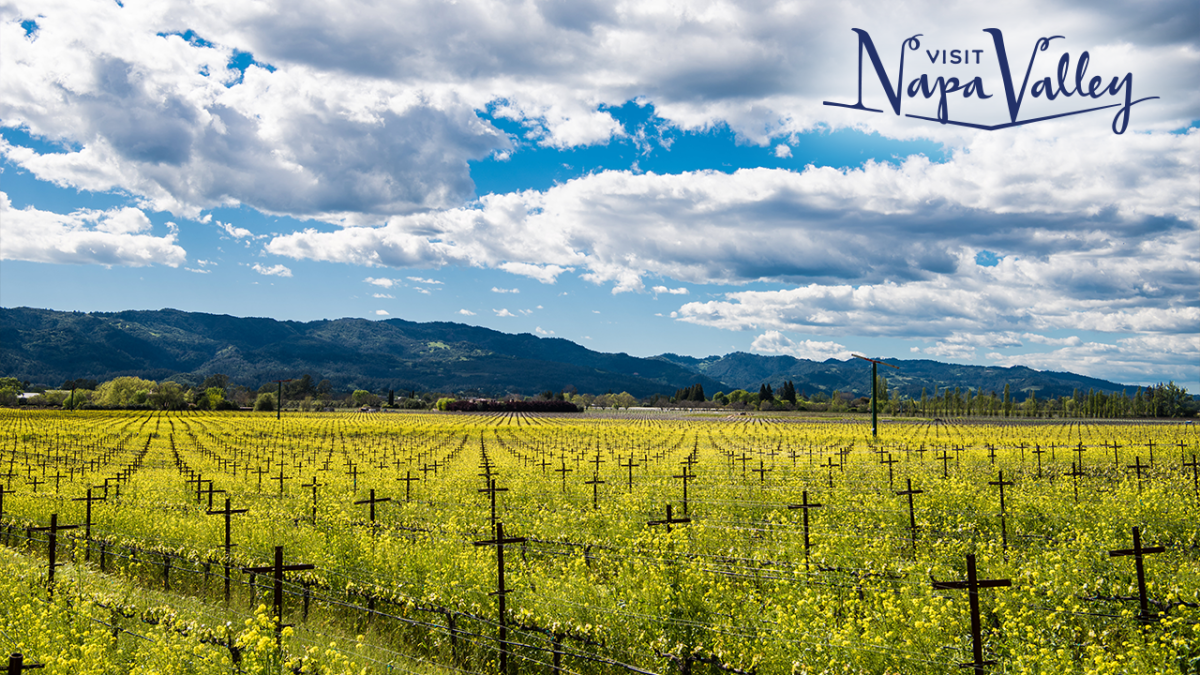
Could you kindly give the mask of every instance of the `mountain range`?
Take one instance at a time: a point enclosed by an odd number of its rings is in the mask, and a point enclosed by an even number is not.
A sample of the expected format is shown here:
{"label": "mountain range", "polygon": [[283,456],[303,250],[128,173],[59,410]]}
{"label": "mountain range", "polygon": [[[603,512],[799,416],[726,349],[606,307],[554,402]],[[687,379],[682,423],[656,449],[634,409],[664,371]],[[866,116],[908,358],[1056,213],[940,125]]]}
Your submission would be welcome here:
{"label": "mountain range", "polygon": [[[739,352],[703,358],[666,354],[647,358],[593,351],[565,339],[503,332],[451,322],[416,323],[395,318],[377,321],[353,318],[301,322],[166,310],[105,313],[65,312],[21,307],[0,309],[0,374],[51,387],[78,377],[102,381],[123,375],[198,384],[208,375],[224,373],[232,383],[257,388],[265,382],[310,374],[314,380],[328,379],[337,390],[416,390],[491,396],[573,390],[583,393],[628,392],[639,398],[701,384],[707,394],[740,388],[756,392],[764,382],[777,389],[790,379],[800,394],[838,391],[870,395],[870,366],[857,359],[818,362],[786,356],[764,356]],[[1007,383],[1018,400],[1035,391],[1039,398],[1070,396],[1075,389],[1112,392],[1137,388],[1070,373],[1039,371],[1019,366],[1005,368],[948,364],[930,360],[888,360],[900,370],[885,369],[890,388],[904,396],[919,397],[924,390],[960,387],[1000,394]]]}

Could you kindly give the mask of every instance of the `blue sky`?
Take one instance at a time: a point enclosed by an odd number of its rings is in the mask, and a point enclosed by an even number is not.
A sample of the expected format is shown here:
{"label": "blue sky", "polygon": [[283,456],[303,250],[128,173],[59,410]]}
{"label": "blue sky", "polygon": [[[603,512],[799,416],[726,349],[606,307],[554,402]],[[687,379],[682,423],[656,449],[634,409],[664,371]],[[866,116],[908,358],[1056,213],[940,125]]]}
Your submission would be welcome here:
{"label": "blue sky", "polygon": [[[350,12],[336,3],[141,3],[15,2],[0,8],[0,305],[91,311],[163,308],[303,320],[344,317],[452,321],[571,339],[593,349],[642,355],[672,352],[701,356],[739,351],[822,359],[851,353],[1066,370],[1138,385],[1173,380],[1200,392],[1200,47],[1200,20],[1187,1],[1129,5],[1011,2],[1001,11],[926,3],[484,2],[376,4]],[[863,111],[824,104],[857,102],[859,42],[852,27],[868,32],[888,79],[905,85],[896,115],[885,86],[864,59]],[[1031,83],[1057,95],[1026,93],[1013,118],[991,27],[1000,27],[1017,89],[1032,53]],[[950,92],[939,124],[937,98],[920,95],[921,79],[974,83],[975,95]],[[1085,50],[1086,75],[1117,91],[1087,97],[1071,89]],[[941,64],[945,49],[976,50],[975,63]],[[1055,84],[1058,59],[1068,62],[1064,86]],[[1036,38],[1062,34],[1040,55]],[[991,132],[980,128],[1043,119]]]}

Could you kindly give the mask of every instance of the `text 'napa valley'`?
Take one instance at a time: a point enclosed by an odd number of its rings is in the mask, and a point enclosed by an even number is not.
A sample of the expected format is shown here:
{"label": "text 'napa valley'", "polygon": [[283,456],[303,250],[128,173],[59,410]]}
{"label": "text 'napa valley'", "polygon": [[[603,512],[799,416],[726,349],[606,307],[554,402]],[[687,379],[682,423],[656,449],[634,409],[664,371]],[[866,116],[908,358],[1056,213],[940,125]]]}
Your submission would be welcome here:
{"label": "text 'napa valley'", "polygon": [[[899,70],[894,84],[885,69],[870,35],[864,30],[853,28],[858,37],[858,101],[854,104],[823,101],[826,105],[879,113],[884,111],[863,104],[863,55],[865,51],[895,115],[902,115],[903,96],[939,99],[935,118],[907,113],[906,117],[987,130],[994,130],[1118,107],[1112,122],[1113,133],[1122,134],[1127,128],[1132,107],[1138,103],[1159,98],[1154,96],[1133,100],[1133,76],[1130,72],[1121,77],[1112,77],[1107,84],[1101,76],[1086,77],[1091,55],[1086,51],[1081,52],[1072,74],[1070,52],[1063,53],[1058,62],[1055,76],[1036,79],[1030,88],[1030,76],[1039,53],[1049,50],[1052,41],[1065,38],[1061,36],[1039,38],[1035,43],[1020,86],[1015,85],[1001,29],[983,29],[992,36],[1010,122],[990,125],[950,119],[948,97],[958,93],[964,99],[988,100],[994,96],[985,91],[983,77],[965,78],[922,75],[911,79],[904,88],[905,53],[921,50],[920,33],[901,42]],[[1118,102],[1071,110],[1023,120],[1018,116],[1027,92],[1032,97],[1052,101],[1074,97],[1096,101],[1110,97],[1122,97]],[[924,49],[924,54],[932,65],[982,65],[983,49],[939,49]]]}

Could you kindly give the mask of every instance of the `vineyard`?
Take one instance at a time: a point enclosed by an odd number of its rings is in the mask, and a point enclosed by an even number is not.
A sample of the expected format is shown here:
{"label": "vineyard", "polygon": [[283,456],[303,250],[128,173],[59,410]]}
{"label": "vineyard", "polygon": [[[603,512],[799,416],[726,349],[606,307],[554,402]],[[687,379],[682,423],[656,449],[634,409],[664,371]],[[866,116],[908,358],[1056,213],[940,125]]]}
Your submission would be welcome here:
{"label": "vineyard", "polygon": [[867,423],[832,420],[646,413],[563,415],[433,413],[269,415],[246,413],[37,412],[0,410],[0,647],[12,672],[76,673],[638,673],[645,674],[892,673],[1200,673],[1200,437],[1191,423],[1009,423],[935,419],[884,421],[875,440]]}

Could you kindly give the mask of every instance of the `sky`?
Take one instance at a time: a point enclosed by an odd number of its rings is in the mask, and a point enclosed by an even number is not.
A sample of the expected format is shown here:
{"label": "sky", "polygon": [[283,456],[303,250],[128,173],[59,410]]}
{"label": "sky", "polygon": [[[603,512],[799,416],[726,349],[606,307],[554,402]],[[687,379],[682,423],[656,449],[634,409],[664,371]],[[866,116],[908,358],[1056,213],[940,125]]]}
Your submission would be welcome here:
{"label": "sky", "polygon": [[1130,2],[780,2],[442,1],[2,0],[0,15],[0,305],[86,311],[164,308],[303,321],[346,317],[456,322],[572,340],[592,349],[646,356],[669,352],[701,357],[737,351],[823,360],[852,354],[1068,371],[1141,386],[1170,380],[1200,394],[1200,17],[1193,0]]}

